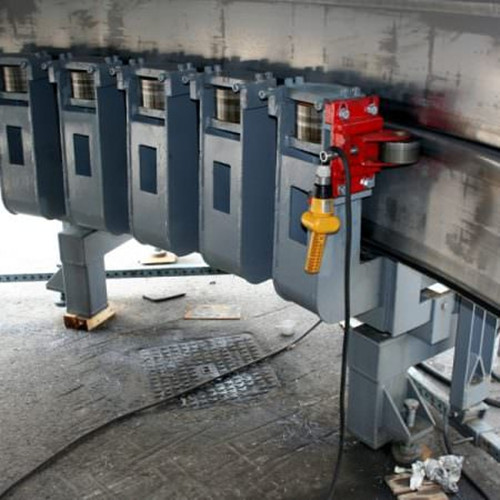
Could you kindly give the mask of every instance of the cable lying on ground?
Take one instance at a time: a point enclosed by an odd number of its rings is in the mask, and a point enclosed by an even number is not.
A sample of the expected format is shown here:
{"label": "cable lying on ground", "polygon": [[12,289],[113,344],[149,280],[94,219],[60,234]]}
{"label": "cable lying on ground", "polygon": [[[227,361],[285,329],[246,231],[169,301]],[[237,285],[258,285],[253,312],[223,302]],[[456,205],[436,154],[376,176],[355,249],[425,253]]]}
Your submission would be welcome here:
{"label": "cable lying on ground", "polygon": [[243,364],[236,368],[218,376],[209,378],[195,384],[189,388],[170,396],[146,405],[135,408],[117,416],[85,432],[61,448],[56,452],[45,460],[15,481],[0,493],[0,499],[5,499],[24,483],[33,477],[42,472],[85,442],[113,426],[130,419],[141,413],[173,402],[195,391],[203,388],[215,382],[221,381],[234,374],[248,369],[256,365],[271,359],[286,351],[293,349],[297,344],[303,340],[321,324],[323,320],[319,320],[296,339],[289,343],[268,353],[253,361]]}

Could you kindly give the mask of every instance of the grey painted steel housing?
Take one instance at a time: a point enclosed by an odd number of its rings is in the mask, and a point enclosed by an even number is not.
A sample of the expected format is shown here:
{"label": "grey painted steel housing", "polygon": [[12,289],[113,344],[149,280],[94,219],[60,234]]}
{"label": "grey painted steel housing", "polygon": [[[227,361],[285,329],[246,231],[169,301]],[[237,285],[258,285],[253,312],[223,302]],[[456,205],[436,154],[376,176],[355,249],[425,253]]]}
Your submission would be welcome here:
{"label": "grey painted steel housing", "polygon": [[[129,202],[130,231],[138,241],[183,255],[198,250],[199,184],[199,160],[197,103],[190,99],[190,81],[196,72],[191,65],[182,66],[161,64],[157,65],[132,62],[128,67],[118,67],[118,85],[127,93],[127,123]],[[141,84],[144,78],[146,82],[156,82],[156,87],[163,97],[156,102],[149,95],[145,102],[141,97]],[[155,106],[162,109],[153,109],[151,105]]]}
{"label": "grey painted steel housing", "polygon": [[[301,223],[301,215],[308,207],[307,200],[314,183],[316,169],[319,164],[319,153],[330,145],[329,126],[323,120],[321,144],[299,141],[295,136],[295,109],[297,102],[316,103],[317,108],[322,108],[325,101],[360,96],[360,89],[341,86],[304,83],[303,79],[299,78],[287,82],[269,95],[269,112],[278,118],[277,186],[276,191],[276,216],[274,240],[273,281],[278,293],[284,298],[295,302],[318,314],[325,322],[334,323],[343,319],[343,273],[345,253],[345,198],[338,198],[335,202],[336,215],[341,219],[341,231],[327,238],[320,274],[307,274],[304,270],[307,248],[307,234]],[[382,259],[361,263],[361,200],[372,192],[367,191],[353,196],[352,255],[353,295],[357,297],[351,314],[355,315],[377,307],[379,302],[379,285],[382,274]]]}
{"label": "grey painted steel housing", "polygon": [[[57,99],[54,86],[49,82],[47,73],[44,69],[50,58],[44,55],[24,55],[0,55],[0,68],[4,66],[22,67],[27,78],[27,93],[17,93],[0,91],[0,182],[3,201],[7,209],[14,213],[22,213],[50,218],[62,218],[65,213],[65,203],[57,103]],[[17,137],[9,137],[9,132]]]}
{"label": "grey painted steel housing", "polygon": [[[191,84],[192,97],[200,100],[200,251],[210,265],[238,275],[253,283],[261,282],[271,277],[273,245],[276,150],[276,122],[268,115],[267,104],[261,94],[275,87],[277,81],[270,75],[247,75],[241,78],[225,76],[218,68],[207,68],[204,74],[200,74]],[[218,121],[215,117],[215,89],[223,87],[240,94],[241,117],[239,123]]]}
{"label": "grey painted steel housing", "polygon": [[[126,111],[125,96],[117,87],[114,69],[120,60],[115,59],[86,58],[77,59],[67,56],[51,64],[49,69],[51,81],[57,84],[67,207],[67,218],[72,224],[116,234],[126,233],[129,229],[128,214],[127,166],[126,139]],[[78,99],[73,96],[70,75],[73,71],[92,74],[95,100]]]}

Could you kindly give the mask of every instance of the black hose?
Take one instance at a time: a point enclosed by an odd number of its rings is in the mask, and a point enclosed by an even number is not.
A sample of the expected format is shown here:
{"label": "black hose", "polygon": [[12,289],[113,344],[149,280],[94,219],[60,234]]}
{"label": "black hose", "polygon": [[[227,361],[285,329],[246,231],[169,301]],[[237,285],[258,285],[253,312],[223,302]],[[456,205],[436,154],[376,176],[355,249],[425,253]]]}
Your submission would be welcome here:
{"label": "black hose", "polygon": [[345,438],[346,402],[347,366],[347,356],[349,344],[350,330],[350,299],[350,295],[352,240],[352,210],[351,187],[351,174],[348,159],[345,153],[342,149],[335,147],[331,147],[330,151],[341,159],[343,165],[345,176],[345,251],[344,274],[344,317],[345,321],[343,342],[339,401],[339,439],[336,462],[331,483],[328,492],[327,499],[331,500],[334,498],[343,459]]}

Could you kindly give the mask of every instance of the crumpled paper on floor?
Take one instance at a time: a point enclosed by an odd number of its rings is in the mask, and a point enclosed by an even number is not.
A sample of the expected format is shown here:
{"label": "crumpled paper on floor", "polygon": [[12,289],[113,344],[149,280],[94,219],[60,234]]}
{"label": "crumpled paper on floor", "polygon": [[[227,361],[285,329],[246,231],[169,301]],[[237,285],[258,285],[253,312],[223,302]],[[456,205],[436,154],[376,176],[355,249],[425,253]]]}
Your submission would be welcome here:
{"label": "crumpled paper on floor", "polygon": [[417,461],[412,464],[412,475],[410,479],[410,488],[414,491],[419,489],[426,477],[430,480],[441,485],[446,492],[454,493],[458,492],[458,482],[460,478],[463,464],[464,457],[455,455],[446,455],[435,459],[430,458],[424,461]]}

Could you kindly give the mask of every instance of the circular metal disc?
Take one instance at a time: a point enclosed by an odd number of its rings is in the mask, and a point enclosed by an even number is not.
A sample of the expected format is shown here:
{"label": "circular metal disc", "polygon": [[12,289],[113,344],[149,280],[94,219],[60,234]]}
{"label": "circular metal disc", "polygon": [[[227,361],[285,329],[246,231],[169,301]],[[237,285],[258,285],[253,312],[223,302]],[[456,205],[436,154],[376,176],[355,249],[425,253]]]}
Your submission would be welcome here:
{"label": "circular metal disc", "polygon": [[400,165],[406,165],[415,163],[419,160],[420,152],[420,142],[416,140],[411,141],[397,142],[386,142],[381,144],[380,158],[382,162]]}

